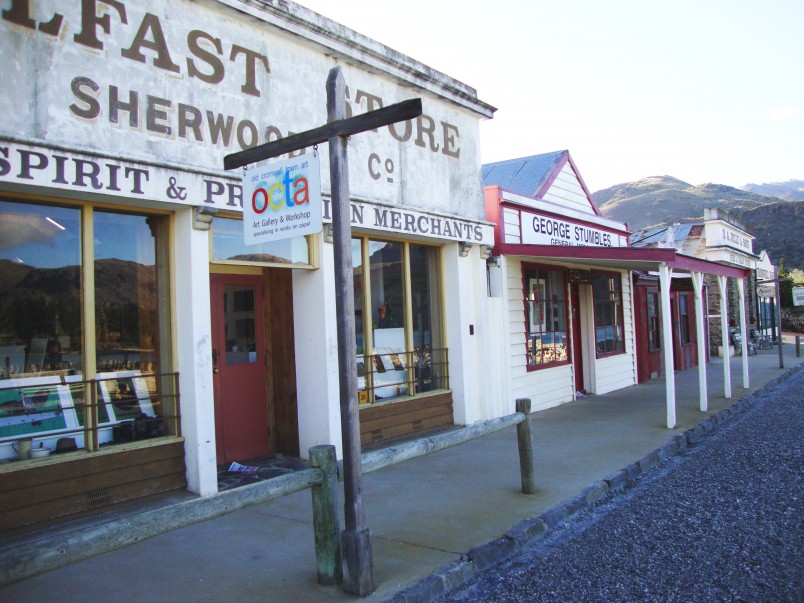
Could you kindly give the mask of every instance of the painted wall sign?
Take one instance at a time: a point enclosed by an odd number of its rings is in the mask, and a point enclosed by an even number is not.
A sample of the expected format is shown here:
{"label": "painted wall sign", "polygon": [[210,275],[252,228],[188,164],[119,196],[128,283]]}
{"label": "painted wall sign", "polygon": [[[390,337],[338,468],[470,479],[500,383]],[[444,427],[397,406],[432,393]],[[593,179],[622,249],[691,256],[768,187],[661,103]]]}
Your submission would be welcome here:
{"label": "painted wall sign", "polygon": [[167,167],[131,162],[97,154],[92,154],[7,142],[0,141],[0,185],[8,188],[33,187],[66,191],[79,195],[93,193],[129,201],[145,200],[184,205],[208,206],[236,211],[242,210],[242,185],[236,175],[225,177],[202,173],[184,172]]}
{"label": "painted wall sign", "polygon": [[244,170],[243,189],[245,195],[243,223],[245,245],[251,245],[322,232],[322,202],[320,180],[320,165],[318,154],[314,152],[305,156],[267,163]]}
{"label": "painted wall sign", "polygon": [[718,219],[717,223],[706,223],[705,228],[706,244],[708,248],[711,247],[728,246],[742,252],[753,254],[753,237],[743,231]]}
{"label": "painted wall sign", "polygon": [[[252,19],[221,3],[184,0],[84,0],[80,2],[14,0],[0,13],[0,74],[5,92],[0,97],[0,115],[9,116],[0,121],[0,134],[15,140],[135,158],[148,163],[161,162],[186,165],[198,170],[220,170],[226,154],[326,123],[324,82],[334,62],[327,50],[278,31],[283,22],[248,0],[241,3]],[[360,69],[347,62],[343,66],[347,83],[346,102],[350,116],[417,96],[424,98],[424,115],[350,139],[350,183],[353,194],[385,203],[410,205],[483,220],[482,191],[476,186],[479,162],[478,133],[479,115],[430,93],[412,89],[385,73]],[[323,190],[329,190],[329,171],[321,175]],[[328,145],[321,145],[322,162],[326,165]],[[321,35],[311,23],[310,39]]]}
{"label": "painted wall sign", "polygon": [[567,221],[551,216],[521,212],[521,222],[522,244],[562,246],[620,247],[626,245],[624,238],[616,233],[591,225]]}
{"label": "painted wall sign", "polygon": [[[6,142],[0,141],[0,187],[9,190],[23,190],[29,187],[60,190],[75,198],[93,193],[135,205],[139,201],[154,201],[170,204],[213,207],[217,209],[238,212],[243,210],[244,197],[241,179],[234,174],[225,177],[210,173],[186,172],[161,166],[142,164],[105,156]],[[353,226],[387,232],[446,241],[464,241],[493,246],[493,229],[491,225],[462,218],[452,217],[412,209],[353,200],[351,204],[351,221]],[[331,222],[331,205],[328,197],[320,204],[323,222]],[[296,159],[306,161],[313,155],[306,155]]]}
{"label": "painted wall sign", "polygon": [[[440,215],[403,208],[351,201],[351,226],[358,228],[363,228],[402,235],[410,235],[447,241],[461,241],[475,244],[493,246],[493,225],[469,221],[461,218]],[[331,199],[325,198],[323,204],[324,213],[323,218],[325,222],[331,222]]]}

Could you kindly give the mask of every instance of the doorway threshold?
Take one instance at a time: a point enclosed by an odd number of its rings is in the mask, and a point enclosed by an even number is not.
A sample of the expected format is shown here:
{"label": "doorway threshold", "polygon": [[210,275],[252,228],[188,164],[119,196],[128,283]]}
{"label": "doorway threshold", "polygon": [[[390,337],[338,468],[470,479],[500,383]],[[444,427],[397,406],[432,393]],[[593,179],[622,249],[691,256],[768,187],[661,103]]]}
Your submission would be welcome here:
{"label": "doorway threshold", "polygon": [[[310,468],[310,462],[301,459],[277,454],[264,458],[248,459],[219,466],[217,471],[218,491],[221,492],[235,488],[252,484],[298,471]],[[232,471],[233,465],[243,467],[247,471]]]}

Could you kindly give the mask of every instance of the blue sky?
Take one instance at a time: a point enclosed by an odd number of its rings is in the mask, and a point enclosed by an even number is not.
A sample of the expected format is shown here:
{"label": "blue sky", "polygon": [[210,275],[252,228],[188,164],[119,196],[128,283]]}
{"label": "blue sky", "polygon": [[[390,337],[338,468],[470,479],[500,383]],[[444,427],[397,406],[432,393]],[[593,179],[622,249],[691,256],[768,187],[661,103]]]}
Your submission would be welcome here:
{"label": "blue sky", "polygon": [[654,175],[670,175],[693,184],[712,182],[734,186],[804,178],[804,2],[788,0],[744,1],[563,0],[559,2],[532,0],[298,0],[300,4],[356,30],[476,88],[481,99],[499,108],[494,119],[481,124],[482,161],[490,162],[568,148],[591,191]]}

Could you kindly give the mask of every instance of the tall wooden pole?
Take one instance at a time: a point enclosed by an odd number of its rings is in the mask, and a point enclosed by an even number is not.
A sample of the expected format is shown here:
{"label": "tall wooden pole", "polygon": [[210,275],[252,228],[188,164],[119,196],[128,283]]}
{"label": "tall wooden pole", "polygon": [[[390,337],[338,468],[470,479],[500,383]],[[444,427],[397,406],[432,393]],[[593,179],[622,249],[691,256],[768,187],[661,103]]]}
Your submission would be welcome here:
{"label": "tall wooden pole", "polygon": [[784,369],[783,348],[783,339],[781,319],[781,307],[780,284],[780,279],[778,273],[778,268],[775,268],[776,272],[774,280],[775,292],[776,298],[775,296],[774,304],[778,309],[776,316],[776,325],[778,328],[778,336],[777,341],[779,364],[780,369]]}
{"label": "tall wooden pole", "polygon": [[364,596],[374,591],[373,565],[370,531],[366,528],[362,500],[362,471],[357,396],[356,340],[355,336],[353,271],[351,251],[351,223],[347,152],[347,140],[350,135],[418,117],[422,114],[422,98],[411,99],[346,119],[344,78],[338,66],[330,71],[326,85],[328,121],[326,125],[291,136],[228,155],[224,159],[224,167],[228,170],[328,141],[329,145],[332,204],[336,296],[338,356],[340,371],[340,403],[343,451],[346,528],[342,534],[343,556],[346,561],[347,574],[343,589],[349,593]]}
{"label": "tall wooden pole", "polygon": [[[357,394],[357,381],[353,270],[351,246],[350,198],[348,177],[347,136],[334,136],[329,142],[336,297],[341,423],[343,448],[345,529],[342,536],[343,554],[347,568],[343,589],[348,593],[365,596],[374,591],[373,562],[370,532],[366,525],[362,499],[362,473]],[[335,67],[329,73],[326,86],[328,120],[332,122],[346,118],[345,101],[345,83],[340,67]]]}

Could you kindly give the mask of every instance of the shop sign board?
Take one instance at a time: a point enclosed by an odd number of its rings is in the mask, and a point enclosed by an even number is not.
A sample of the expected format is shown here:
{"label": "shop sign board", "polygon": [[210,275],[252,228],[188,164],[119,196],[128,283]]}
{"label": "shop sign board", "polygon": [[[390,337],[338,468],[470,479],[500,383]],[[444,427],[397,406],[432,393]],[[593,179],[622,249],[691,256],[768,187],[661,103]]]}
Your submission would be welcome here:
{"label": "shop sign board", "polygon": [[772,285],[759,285],[757,288],[757,296],[761,298],[775,298],[775,287]]}
{"label": "shop sign board", "polygon": [[792,289],[793,295],[793,302],[794,306],[804,306],[804,287],[797,287]]}
{"label": "shop sign board", "polygon": [[244,240],[246,245],[251,245],[318,233],[322,231],[322,203],[320,179],[320,163],[318,154],[314,153],[284,160],[269,162],[246,169],[243,175],[242,188],[244,196],[243,213]]}
{"label": "shop sign board", "polygon": [[619,247],[626,246],[625,238],[614,232],[598,227],[593,224],[567,221],[556,217],[526,212],[521,212],[521,222],[522,244],[531,245],[608,247]]}

